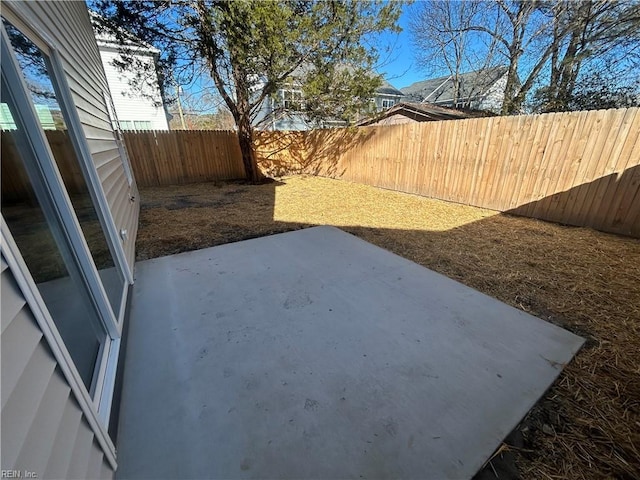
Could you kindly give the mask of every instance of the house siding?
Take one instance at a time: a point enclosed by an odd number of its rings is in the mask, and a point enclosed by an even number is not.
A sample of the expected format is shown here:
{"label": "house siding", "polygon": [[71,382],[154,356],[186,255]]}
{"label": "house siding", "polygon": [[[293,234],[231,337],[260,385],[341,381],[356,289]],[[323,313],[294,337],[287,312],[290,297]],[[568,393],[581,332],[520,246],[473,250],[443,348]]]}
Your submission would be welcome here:
{"label": "house siding", "polygon": [[[402,96],[400,95],[392,95],[376,93],[374,99],[376,111],[380,111],[385,110],[398,103],[400,103]],[[383,105],[384,100],[392,104],[390,105]]]}
{"label": "house siding", "polygon": [[[155,106],[163,104],[157,83],[157,75],[154,79],[155,85],[147,85],[141,94],[133,90],[130,83],[134,76],[132,72],[120,71],[113,65],[113,61],[121,58],[116,49],[105,47],[99,47],[102,61],[118,119],[122,123],[139,121],[150,122],[152,130],[169,130],[168,123],[163,106]],[[154,66],[154,58],[150,55],[137,55],[137,59],[149,66]]]}
{"label": "house siding", "polygon": [[472,108],[498,113],[501,111],[504,99],[504,94],[507,80],[507,76],[505,74],[491,86],[487,91],[480,101],[473,105]]}
{"label": "house siding", "polygon": [[97,168],[102,187],[117,231],[127,231],[126,239],[122,243],[132,272],[135,253],[135,237],[139,208],[139,197],[135,181],[129,187],[104,98],[105,93],[110,94],[102,63],[85,3],[76,1],[38,2],[4,1],[3,6],[8,7],[36,32],[42,34],[47,39],[55,39],[55,45],[60,55],[68,84],[81,122],[94,163]]}
{"label": "house siding", "polygon": [[[2,320],[1,345],[2,446],[1,469],[34,472],[41,478],[113,478],[114,472],[109,459],[113,453],[104,451],[89,422],[95,420],[87,418],[35,318],[34,313],[26,301],[27,292],[21,290],[16,279],[21,272],[12,271],[2,257],[2,283],[0,311]],[[100,183],[97,194],[104,195],[108,205],[107,221],[113,221],[116,231],[126,233],[121,241],[129,267],[133,271],[139,204],[139,197],[135,181],[129,184],[116,138],[113,131],[104,96],[110,93],[86,7],[85,2],[28,2],[4,1],[2,15],[16,17],[34,32],[53,44],[57,51]]]}
{"label": "house siding", "polygon": [[58,365],[10,268],[2,256],[1,261],[1,307],[2,329],[0,337],[2,369],[1,384],[2,449],[1,466],[3,470],[14,470],[35,473],[38,478],[113,478],[114,474],[85,417]]}

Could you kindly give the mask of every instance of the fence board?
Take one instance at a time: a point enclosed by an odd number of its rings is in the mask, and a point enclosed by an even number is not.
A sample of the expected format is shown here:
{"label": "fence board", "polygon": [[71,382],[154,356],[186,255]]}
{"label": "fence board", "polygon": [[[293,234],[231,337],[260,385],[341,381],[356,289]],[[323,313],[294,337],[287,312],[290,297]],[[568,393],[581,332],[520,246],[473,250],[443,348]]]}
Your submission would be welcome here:
{"label": "fence board", "polygon": [[[339,138],[325,150],[324,159],[315,161],[302,147],[297,153],[305,159],[302,163],[306,165],[314,164],[314,171],[305,168],[301,171],[387,188],[573,225],[593,227],[605,231],[640,236],[640,171],[640,114],[638,108],[627,109],[546,114],[529,116],[484,118],[393,126],[366,127],[367,135],[349,137],[350,144],[341,144]],[[289,141],[303,146],[317,143],[319,131],[280,133],[290,137]],[[339,166],[331,171],[317,164],[327,161]],[[286,165],[286,156],[275,154],[283,159],[281,166]]]}
{"label": "fence board", "polygon": [[[336,178],[573,225],[588,226],[606,231],[640,237],[640,108],[615,110],[469,119],[464,120],[303,132],[258,132],[256,136],[257,153],[261,167],[277,174],[306,173]],[[228,131],[127,132],[124,137],[138,186],[156,186],[244,178],[244,169],[236,133]],[[56,157],[66,158],[74,152],[64,132],[46,132]],[[2,176],[3,195],[20,196],[25,187],[23,179]],[[81,183],[81,173],[72,169],[73,162],[61,162],[61,173],[72,189],[76,178]],[[16,154],[10,132],[3,132],[3,162],[11,162]]]}
{"label": "fence board", "polygon": [[235,132],[198,130],[197,131],[141,132],[125,132],[124,137],[132,167],[138,186],[154,186],[202,182],[207,181],[237,179],[244,177],[244,169],[237,137]]}

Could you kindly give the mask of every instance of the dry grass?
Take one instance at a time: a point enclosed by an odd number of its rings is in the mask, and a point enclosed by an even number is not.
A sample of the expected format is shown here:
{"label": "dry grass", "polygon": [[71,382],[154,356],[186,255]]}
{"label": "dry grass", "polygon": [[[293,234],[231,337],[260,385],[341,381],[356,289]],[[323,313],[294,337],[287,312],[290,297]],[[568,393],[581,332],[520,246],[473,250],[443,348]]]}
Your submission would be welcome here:
{"label": "dry grass", "polygon": [[569,478],[573,479],[640,478],[640,241],[585,229],[552,224],[341,181],[310,177],[291,177],[275,183],[253,186],[237,183],[193,185],[142,190],[143,207],[138,243],[139,260],[320,224],[335,225],[366,240],[455,279],[507,303],[569,329],[587,338],[587,343],[519,428],[526,448],[516,449],[516,458],[522,478]]}

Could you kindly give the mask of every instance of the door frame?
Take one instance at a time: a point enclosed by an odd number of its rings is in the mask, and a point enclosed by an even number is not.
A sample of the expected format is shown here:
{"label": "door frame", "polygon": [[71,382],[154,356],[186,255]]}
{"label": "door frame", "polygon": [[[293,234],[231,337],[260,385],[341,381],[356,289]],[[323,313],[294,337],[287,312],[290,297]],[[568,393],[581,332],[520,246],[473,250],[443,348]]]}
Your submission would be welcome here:
{"label": "door frame", "polygon": [[[134,283],[133,271],[128,261],[121,237],[114,220],[100,179],[93,163],[91,152],[67,81],[60,53],[54,42],[42,32],[37,32],[30,22],[15,13],[6,5],[1,14],[41,50],[48,58],[47,66],[51,67],[50,78],[58,97],[58,102],[67,125],[67,131],[75,152],[98,217],[116,265],[124,276],[125,284],[116,323],[118,334],[121,333],[128,286]],[[128,162],[128,158],[122,158],[123,169],[131,168],[124,162]],[[120,152],[120,147],[114,134],[114,139]]]}
{"label": "door frame", "polygon": [[0,26],[1,39],[2,73],[7,85],[7,94],[14,104],[16,120],[23,128],[28,141],[28,148],[35,159],[39,186],[35,185],[47,199],[49,213],[62,228],[63,240],[73,258],[69,259],[79,272],[90,301],[106,334],[102,356],[97,363],[92,397],[85,386],[11,234],[6,223],[2,217],[2,251],[60,367],[98,439],[112,467],[116,467],[114,446],[107,431],[113,394],[126,296],[133,278],[92,159],[80,120],[62,66],[61,59],[54,45],[37,34],[8,9],[3,9],[2,15],[41,50],[51,70],[50,75],[77,157],[111,255],[123,281],[123,290],[120,301],[120,308],[117,313],[112,309],[45,134],[40,124],[4,26]]}

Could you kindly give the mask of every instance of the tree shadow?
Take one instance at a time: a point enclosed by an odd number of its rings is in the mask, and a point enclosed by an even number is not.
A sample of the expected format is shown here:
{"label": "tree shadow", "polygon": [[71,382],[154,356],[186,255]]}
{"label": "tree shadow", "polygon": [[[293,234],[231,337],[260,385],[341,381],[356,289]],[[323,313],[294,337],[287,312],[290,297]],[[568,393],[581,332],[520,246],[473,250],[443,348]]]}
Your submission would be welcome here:
{"label": "tree shadow", "polygon": [[255,144],[258,157],[258,163],[263,173],[268,176],[281,177],[286,175],[305,174],[340,177],[344,174],[345,170],[339,163],[341,156],[369,139],[374,133],[372,129],[352,128],[324,129],[310,131],[288,132],[257,132],[255,139]]}

